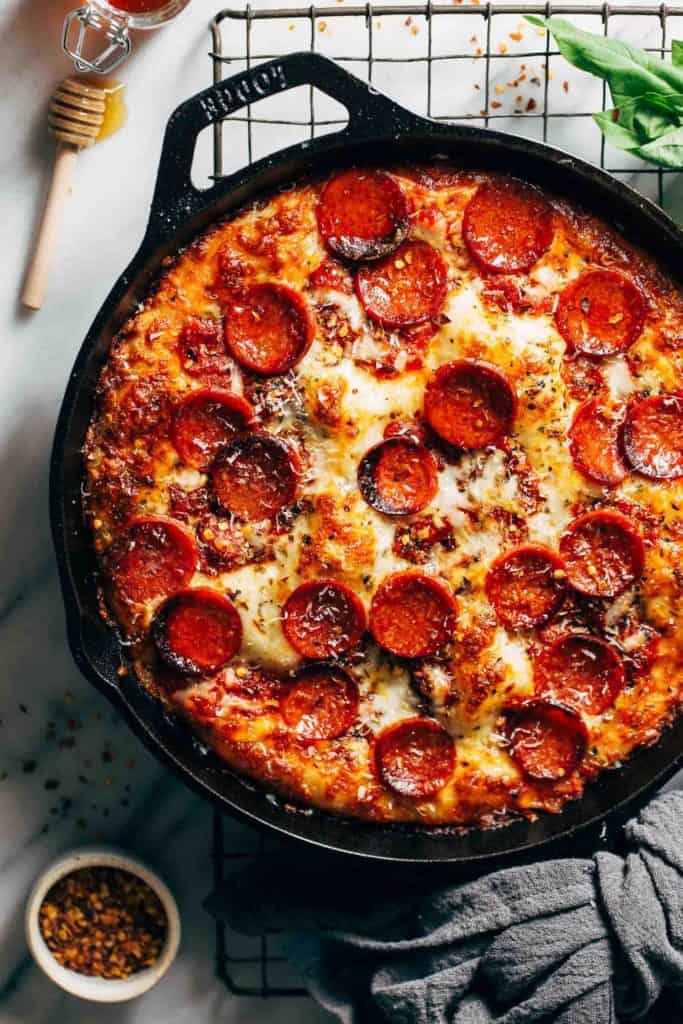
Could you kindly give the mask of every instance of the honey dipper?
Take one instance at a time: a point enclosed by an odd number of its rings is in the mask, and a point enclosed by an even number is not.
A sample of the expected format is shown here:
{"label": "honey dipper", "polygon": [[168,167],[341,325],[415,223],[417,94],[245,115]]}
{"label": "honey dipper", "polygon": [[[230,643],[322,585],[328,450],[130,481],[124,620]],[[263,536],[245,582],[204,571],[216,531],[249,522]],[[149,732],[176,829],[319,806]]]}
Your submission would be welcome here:
{"label": "honey dipper", "polygon": [[[65,204],[69,196],[72,178],[80,149],[91,146],[120,126],[105,123],[110,120],[110,98],[120,92],[122,86],[105,83],[95,85],[89,80],[77,77],[66,77],[52,94],[48,114],[48,128],[58,141],[52,178],[36,243],[25,281],[22,296],[22,303],[33,310],[41,308],[45,295],[49,269]],[[124,107],[119,103],[120,121]]]}

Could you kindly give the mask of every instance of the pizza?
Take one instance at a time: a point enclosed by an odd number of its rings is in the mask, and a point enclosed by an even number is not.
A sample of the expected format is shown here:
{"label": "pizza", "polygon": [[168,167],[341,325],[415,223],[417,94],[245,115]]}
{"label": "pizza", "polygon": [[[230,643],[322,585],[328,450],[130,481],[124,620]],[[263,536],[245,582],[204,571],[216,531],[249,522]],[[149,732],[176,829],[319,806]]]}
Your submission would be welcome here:
{"label": "pizza", "polygon": [[102,370],[84,454],[84,511],[100,566],[103,613],[122,638],[129,671],[237,772],[293,808],[315,808],[370,821],[489,827],[542,811],[557,812],[599,774],[656,740],[680,707],[683,653],[683,295],[657,262],[592,215],[521,180],[435,162],[426,166],[352,167],[321,179],[300,181],[213,225],[165,266],[156,285],[115,338]]}

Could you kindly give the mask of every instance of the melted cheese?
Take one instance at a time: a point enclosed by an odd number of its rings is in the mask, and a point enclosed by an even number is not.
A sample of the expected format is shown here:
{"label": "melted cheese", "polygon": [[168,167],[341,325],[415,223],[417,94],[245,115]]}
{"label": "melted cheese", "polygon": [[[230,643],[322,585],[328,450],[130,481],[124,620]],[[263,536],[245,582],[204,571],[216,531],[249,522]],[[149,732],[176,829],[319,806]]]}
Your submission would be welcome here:
{"label": "melted cheese", "polygon": [[[415,208],[410,233],[439,249],[448,269],[448,292],[441,324],[426,345],[422,366],[406,371],[399,336],[369,323],[356,296],[333,288],[308,289],[308,277],[327,257],[316,223],[317,185],[299,186],[211,230],[163,275],[160,285],[117,339],[101,382],[114,414],[95,417],[89,434],[87,516],[97,524],[95,545],[103,560],[131,515],[174,515],[169,488],[198,493],[207,487],[207,476],[182,465],[166,438],[168,424],[162,421],[144,437],[131,442],[127,423],[115,414],[131,380],[149,380],[153,389],[174,396],[205,385],[180,366],[176,339],[188,317],[220,317],[222,253],[232,257],[231,270],[251,281],[277,279],[301,291],[313,314],[323,303],[339,310],[351,329],[349,343],[328,338],[321,319],[306,357],[284,378],[253,382],[233,369],[230,386],[251,395],[259,425],[300,448],[302,505],[283,531],[264,524],[225,524],[251,552],[245,563],[215,569],[205,562],[190,583],[230,595],[240,613],[244,633],[241,653],[222,680],[192,683],[173,700],[231,764],[286,795],[344,813],[380,819],[461,822],[543,807],[554,809],[582,790],[583,774],[545,788],[521,776],[500,733],[500,713],[509,702],[533,695],[533,660],[539,636],[505,629],[498,621],[483,588],[495,557],[522,541],[556,548],[567,523],[596,499],[608,504],[625,498],[660,517],[669,530],[664,555],[648,554],[642,595],[631,591],[604,607],[604,633],[626,653],[642,653],[657,627],[666,630],[653,671],[644,671],[606,714],[587,718],[593,759],[585,770],[622,760],[639,742],[651,742],[678,702],[683,645],[677,577],[671,570],[683,557],[675,510],[683,504],[683,485],[675,481],[666,488],[632,475],[610,493],[579,475],[569,453],[567,434],[578,400],[561,375],[566,345],[556,329],[552,311],[562,288],[599,254],[604,227],[579,222],[558,204],[553,246],[523,280],[529,308],[503,311],[487,305],[486,290],[491,284],[471,260],[460,236],[461,213],[476,185],[466,180],[436,192],[406,176],[401,182]],[[414,567],[395,545],[397,528],[412,519],[383,516],[364,502],[357,489],[357,465],[392,423],[420,421],[425,387],[436,368],[457,358],[493,362],[513,386],[519,401],[510,449],[439,455],[437,494],[421,516],[448,520],[453,542],[426,550],[419,568],[443,580],[458,597],[458,634],[448,657],[418,666],[396,661],[368,639],[347,666],[360,688],[359,722],[342,738],[301,746],[289,741],[277,699],[239,688],[239,673],[260,665],[289,681],[302,663],[282,631],[281,608],[289,593],[304,580],[333,576],[353,588],[368,612],[377,587],[389,574]],[[426,713],[442,722],[456,740],[458,763],[452,779],[434,799],[411,802],[385,790],[374,772],[372,737],[390,724]],[[658,323],[683,321],[683,302],[672,286],[659,292],[654,267],[633,250],[641,277],[650,282],[651,313],[632,362],[621,356],[605,360],[601,368],[611,399],[622,402],[640,390],[670,387],[677,374],[658,341]],[[112,601],[115,613],[136,644],[136,669],[146,683],[157,684],[154,654],[143,635],[160,602],[132,609]],[[400,351],[392,373],[375,373],[388,348]],[[195,530],[202,513],[190,511],[183,522]],[[424,674],[422,693],[411,676],[419,669]]]}

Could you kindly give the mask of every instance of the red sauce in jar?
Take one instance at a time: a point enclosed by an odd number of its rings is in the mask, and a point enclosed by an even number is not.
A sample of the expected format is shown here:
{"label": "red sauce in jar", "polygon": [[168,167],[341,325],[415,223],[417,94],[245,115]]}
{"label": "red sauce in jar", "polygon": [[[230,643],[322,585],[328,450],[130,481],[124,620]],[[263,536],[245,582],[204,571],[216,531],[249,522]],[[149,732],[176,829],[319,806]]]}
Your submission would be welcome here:
{"label": "red sauce in jar", "polygon": [[170,0],[107,0],[110,6],[130,14],[143,14],[156,12],[166,6]]}

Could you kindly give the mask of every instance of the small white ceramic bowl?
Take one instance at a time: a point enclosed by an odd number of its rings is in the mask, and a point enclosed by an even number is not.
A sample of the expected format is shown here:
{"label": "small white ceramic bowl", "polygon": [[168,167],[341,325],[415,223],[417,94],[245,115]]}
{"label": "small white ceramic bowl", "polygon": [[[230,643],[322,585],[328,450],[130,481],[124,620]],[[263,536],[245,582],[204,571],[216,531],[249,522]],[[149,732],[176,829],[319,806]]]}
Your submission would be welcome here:
{"label": "small white ceramic bowl", "polygon": [[[28,899],[25,916],[25,931],[28,944],[35,961],[49,978],[70,994],[92,1001],[113,1003],[128,1000],[143,994],[156,984],[166,972],[176,956],[180,939],[180,917],[175,899],[161,878],[140,860],[114,847],[84,846],[67,852],[49,865],[36,881]],[[162,902],[168,922],[166,940],[158,959],[153,965],[123,979],[107,979],[83,975],[62,966],[54,958],[42,936],[39,925],[39,910],[50,888],[60,879],[78,869],[88,867],[107,867],[120,869],[136,875],[149,885]]]}

